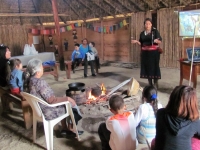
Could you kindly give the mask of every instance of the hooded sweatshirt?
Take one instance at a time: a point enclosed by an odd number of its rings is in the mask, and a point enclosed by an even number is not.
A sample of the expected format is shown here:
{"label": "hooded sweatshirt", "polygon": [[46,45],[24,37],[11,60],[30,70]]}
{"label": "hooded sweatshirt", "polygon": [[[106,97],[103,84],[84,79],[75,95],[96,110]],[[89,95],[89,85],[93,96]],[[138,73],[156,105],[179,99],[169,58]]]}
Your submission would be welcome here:
{"label": "hooded sweatshirt", "polygon": [[200,137],[200,120],[193,121],[182,118],[174,117],[166,113],[166,111],[164,107],[163,109],[159,109],[157,113],[156,124],[156,133],[155,150],[191,150],[191,138],[196,134],[197,137]]}

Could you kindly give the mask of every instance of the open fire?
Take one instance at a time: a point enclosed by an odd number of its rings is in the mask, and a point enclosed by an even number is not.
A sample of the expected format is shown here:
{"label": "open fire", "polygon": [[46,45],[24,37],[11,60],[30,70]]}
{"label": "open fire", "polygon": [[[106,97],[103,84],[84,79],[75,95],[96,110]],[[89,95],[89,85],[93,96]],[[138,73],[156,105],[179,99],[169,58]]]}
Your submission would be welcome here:
{"label": "open fire", "polygon": [[[92,89],[89,91],[88,99],[86,103],[90,103],[91,101],[95,101],[100,99],[106,95],[106,89],[103,83],[102,83],[100,87]],[[104,100],[106,100],[105,97]]]}
{"label": "open fire", "polygon": [[[85,91],[70,91],[66,90],[67,95],[71,97],[75,100],[78,105],[80,105],[84,104],[85,106],[90,105],[97,105],[104,106],[108,105],[108,100],[113,94],[117,94],[121,95],[124,99],[124,100],[128,101],[134,97],[141,88],[140,87],[138,82],[138,86],[135,85],[135,81],[134,79],[132,83],[131,77],[130,79],[126,80],[115,87],[108,89],[105,87],[103,83],[101,85],[96,83],[97,86],[93,87],[87,87],[86,86]],[[125,85],[130,82],[131,81],[131,84],[127,86],[129,86],[130,87],[121,88]],[[132,90],[132,88],[134,89],[136,90]],[[129,98],[124,98],[127,97]],[[135,87],[137,88],[134,88]],[[135,92],[132,92],[133,91]],[[69,92],[71,93],[68,93]]]}

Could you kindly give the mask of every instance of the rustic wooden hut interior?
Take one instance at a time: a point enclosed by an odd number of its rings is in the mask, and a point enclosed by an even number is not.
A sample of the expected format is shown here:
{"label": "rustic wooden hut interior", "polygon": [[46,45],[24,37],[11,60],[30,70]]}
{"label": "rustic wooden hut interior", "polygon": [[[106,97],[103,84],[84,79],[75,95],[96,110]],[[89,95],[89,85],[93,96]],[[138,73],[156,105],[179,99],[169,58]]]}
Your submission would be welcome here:
{"label": "rustic wooden hut interior", "polygon": [[[0,44],[8,45],[13,56],[23,55],[25,44],[33,44],[38,52],[55,52],[54,45],[58,45],[59,49],[59,54],[57,59],[62,63],[63,60],[70,60],[72,51],[74,50],[74,43],[81,43],[82,39],[86,38],[90,41],[93,41],[98,51],[101,62],[112,62],[133,63],[139,66],[140,64],[140,55],[141,47],[135,44],[131,44],[131,39],[135,39],[139,40],[139,36],[144,27],[144,22],[145,18],[152,18],[153,26],[158,29],[163,39],[163,40],[160,46],[163,50],[163,52],[160,56],[160,67],[167,68],[180,68],[180,64],[179,60],[186,57],[185,49],[193,46],[193,38],[184,37],[179,35],[179,12],[182,11],[200,9],[200,0],[0,0]],[[200,47],[200,39],[196,37],[195,47]],[[67,51],[64,46],[65,39],[69,42]],[[35,148],[33,145],[32,149],[45,149],[39,145]],[[71,141],[66,144],[68,145],[77,147],[78,143],[69,145]],[[45,148],[45,141],[44,140],[38,145],[42,144]],[[28,135],[25,136],[32,136],[29,130]],[[95,145],[93,149],[98,149]],[[90,150],[90,148],[86,147],[84,148]],[[43,136],[43,132],[39,136]]]}
{"label": "rustic wooden hut interior", "polygon": [[[59,44],[62,50],[64,49],[63,45],[64,39],[67,39],[69,44],[69,50],[63,54],[65,59],[69,59],[74,45],[72,33],[74,28],[77,32],[77,42],[80,43],[83,38],[87,38],[90,41],[94,41],[99,52],[101,60],[131,62],[139,63],[139,46],[129,44],[132,36],[135,40],[139,38],[139,34],[143,29],[143,24],[144,18],[149,17],[153,19],[154,26],[159,30],[164,40],[161,46],[163,48],[164,52],[161,59],[160,65],[164,67],[179,67],[178,59],[185,57],[184,50],[186,46],[192,46],[192,40],[180,37],[178,31],[178,12],[184,10],[198,9],[200,6],[197,0],[150,0],[152,1],[146,0],[97,0],[87,1],[79,0],[75,1],[63,0],[57,0],[54,7],[54,1],[48,0],[44,0],[40,1],[36,0],[19,0],[15,1],[11,0],[1,0],[0,13],[0,42],[10,46],[13,56],[23,54],[24,45],[28,43],[33,44],[33,36],[39,36],[39,43],[34,45],[39,52],[50,51],[54,51],[54,49],[49,46],[49,37],[50,33],[33,32],[29,29],[36,29],[40,30],[51,29],[55,29],[53,11],[58,12],[58,17],[59,27],[61,28],[60,37],[56,34],[52,34],[54,44]],[[113,30],[107,27],[120,24],[121,21],[123,24],[118,28]],[[80,26],[72,28],[71,24],[80,23]],[[102,32],[98,30],[98,27],[103,27]],[[57,11],[52,9],[57,6]],[[70,25],[70,29],[65,28]],[[198,39],[196,43],[198,45]],[[125,20],[125,24],[123,22]]]}

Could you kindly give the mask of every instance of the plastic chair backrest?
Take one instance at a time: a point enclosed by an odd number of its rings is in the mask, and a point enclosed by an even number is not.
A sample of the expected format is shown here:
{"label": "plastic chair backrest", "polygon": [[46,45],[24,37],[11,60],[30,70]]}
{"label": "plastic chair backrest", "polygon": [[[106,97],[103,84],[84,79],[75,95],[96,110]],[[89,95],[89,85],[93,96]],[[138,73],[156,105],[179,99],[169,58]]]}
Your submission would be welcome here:
{"label": "plastic chair backrest", "polygon": [[42,117],[43,115],[42,111],[38,103],[39,102],[45,105],[48,105],[48,103],[47,103],[43,100],[42,100],[35,96],[25,92],[21,92],[20,94],[26,99],[31,106],[32,110],[34,111],[36,116],[38,117]]}

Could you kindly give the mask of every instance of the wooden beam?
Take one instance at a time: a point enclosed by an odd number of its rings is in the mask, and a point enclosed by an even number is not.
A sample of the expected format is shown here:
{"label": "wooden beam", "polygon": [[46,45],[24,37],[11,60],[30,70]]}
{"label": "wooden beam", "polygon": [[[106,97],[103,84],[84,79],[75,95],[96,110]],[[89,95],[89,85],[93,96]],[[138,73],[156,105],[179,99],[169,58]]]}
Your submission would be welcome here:
{"label": "wooden beam", "polygon": [[64,70],[65,65],[64,64],[64,57],[62,47],[61,39],[60,28],[58,15],[58,11],[57,0],[52,0],[52,6],[54,18],[56,31],[57,40],[58,46],[59,60],[60,66],[60,70]]}
{"label": "wooden beam", "polygon": [[[66,24],[66,21],[60,16],[59,15],[60,20],[65,24]],[[52,6],[51,0],[49,0],[49,1]]]}
{"label": "wooden beam", "polygon": [[121,0],[117,0],[120,4],[131,12],[135,12],[133,10],[133,8],[131,8],[125,5],[124,3],[125,2]]}
{"label": "wooden beam", "polygon": [[152,3],[148,1],[150,0],[142,0],[143,2],[147,4],[149,8],[154,10],[156,7],[155,6],[151,4]]}
{"label": "wooden beam", "polygon": [[[100,36],[101,48],[101,57],[103,61],[104,59],[104,45],[103,40],[104,42],[103,38],[104,36],[102,31]],[[101,18],[101,27],[103,27],[103,20]]]}
{"label": "wooden beam", "polygon": [[123,13],[120,9],[116,9],[115,5],[114,7],[113,4],[111,4],[108,0],[104,0],[104,2],[105,2],[116,11],[120,13],[120,14],[124,14],[124,11]]}
{"label": "wooden beam", "polygon": [[[98,15],[98,17],[100,17],[99,13],[98,13],[92,9],[92,8],[87,5],[87,2],[84,1],[84,3],[82,0],[78,0],[82,5],[91,11],[91,13],[95,12],[95,15]],[[95,16],[95,17],[96,17],[96,16]]]}
{"label": "wooden beam", "polygon": [[[20,17],[18,16],[31,17],[41,16],[48,17],[53,16],[53,14],[49,13],[0,13],[0,17]],[[67,14],[58,14],[58,16],[70,16]]]}
{"label": "wooden beam", "polygon": [[113,14],[107,10],[105,9],[103,8],[105,7],[103,7],[95,1],[92,1],[92,2],[104,11],[108,14],[112,16],[113,16]]}
{"label": "wooden beam", "polygon": [[144,11],[145,9],[140,6],[140,4],[136,4],[135,0],[130,0],[130,1],[135,7],[137,9],[140,11]]}
{"label": "wooden beam", "polygon": [[160,0],[160,4],[161,2],[165,7],[169,7],[168,3],[162,0]]}
{"label": "wooden beam", "polygon": [[[76,9],[72,6],[71,5],[70,3],[67,2],[69,1],[63,0],[68,6],[69,4],[69,6],[74,13],[78,16],[79,19],[81,15],[78,13]],[[83,19],[83,18],[82,17],[82,19]]]}
{"label": "wooden beam", "polygon": [[[18,6],[19,10],[19,14],[21,11],[21,9],[20,0],[18,0],[18,4],[19,8]],[[20,20],[20,23],[22,26],[23,22],[22,24],[22,20],[21,16],[19,16]]]}
{"label": "wooden beam", "polygon": [[[36,5],[34,1],[35,0],[31,0],[32,2],[36,13],[38,13],[38,10]],[[42,22],[39,16],[37,16],[38,20],[40,24],[41,26],[42,24]]]}

